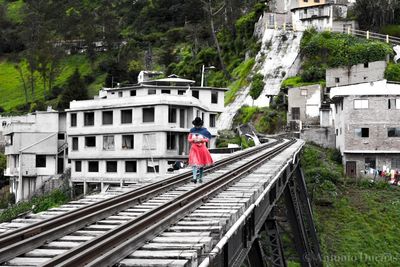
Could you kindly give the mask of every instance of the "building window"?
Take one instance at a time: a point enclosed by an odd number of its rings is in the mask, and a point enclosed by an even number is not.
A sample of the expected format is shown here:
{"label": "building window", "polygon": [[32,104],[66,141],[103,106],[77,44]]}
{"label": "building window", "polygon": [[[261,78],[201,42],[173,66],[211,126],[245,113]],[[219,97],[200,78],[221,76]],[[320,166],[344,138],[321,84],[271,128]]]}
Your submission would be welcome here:
{"label": "building window", "polygon": [[73,151],[77,151],[78,149],[78,143],[79,145],[78,141],[78,137],[73,137],[72,140],[72,149]]}
{"label": "building window", "polygon": [[103,150],[114,150],[114,136],[112,135],[108,135],[110,136],[103,136]]}
{"label": "building window", "polygon": [[359,99],[355,99],[354,102],[354,109],[368,109],[368,99],[363,100]]}
{"label": "building window", "polygon": [[132,109],[127,109],[129,110],[121,110],[121,123],[124,124],[128,123],[132,123]]}
{"label": "building window", "polygon": [[369,128],[356,128],[355,131],[355,136],[357,137],[368,138],[369,136]]}
{"label": "building window", "polygon": [[147,160],[147,172],[150,173],[159,173],[159,161],[157,160]]}
{"label": "building window", "polygon": [[178,95],[184,95],[186,91],[184,90],[178,90]]}
{"label": "building window", "polygon": [[121,92],[118,92],[118,97],[122,97],[123,96],[123,92],[119,91]]}
{"label": "building window", "polygon": [[93,126],[94,124],[94,112],[85,112],[84,115],[84,126]]}
{"label": "building window", "polygon": [[106,172],[117,172],[117,161],[106,161]]}
{"label": "building window", "polygon": [[58,140],[64,140],[65,138],[65,134],[63,133],[59,133],[58,136]]}
{"label": "building window", "polygon": [[340,128],[340,135],[342,135],[342,128]]}
{"label": "building window", "polygon": [[212,127],[216,127],[216,114],[210,114],[209,117],[210,115],[209,120],[209,126]]}
{"label": "building window", "polygon": [[364,68],[369,68],[369,63],[367,62],[364,63]]}
{"label": "building window", "polygon": [[136,90],[130,90],[130,96],[136,96]]}
{"label": "building window", "polygon": [[122,149],[133,149],[134,147],[134,136],[132,135],[122,135]]}
{"label": "building window", "polygon": [[314,3],[320,3],[320,0],[314,0]]}
{"label": "building window", "polygon": [[102,124],[105,125],[112,125],[113,123],[113,111],[103,111],[102,114]]}
{"label": "building window", "polygon": [[143,108],[143,122],[154,122],[154,115],[155,111],[153,106],[152,108]]}
{"label": "building window", "polygon": [[143,150],[155,150],[156,148],[156,134],[143,134]]}
{"label": "building window", "polygon": [[176,135],[175,133],[167,132],[167,149],[170,150],[175,150],[176,148]]}
{"label": "building window", "polygon": [[308,94],[308,90],[307,89],[303,89],[300,91],[300,95],[303,96],[307,96]]}
{"label": "building window", "polygon": [[392,158],[391,161],[391,169],[400,169],[400,158]]}
{"label": "building window", "polygon": [[77,125],[77,114],[75,113],[71,113],[70,118],[71,120],[70,125],[71,123],[71,127],[76,127]]}
{"label": "building window", "polygon": [[75,161],[75,172],[81,172],[82,168],[82,161]]}
{"label": "building window", "polygon": [[88,172],[98,172],[99,170],[99,162],[97,161],[89,161],[88,164]]}
{"label": "building window", "polygon": [[216,104],[218,103],[218,92],[216,91],[211,91],[211,103]]}
{"label": "building window", "polygon": [[85,146],[88,147],[95,147],[96,145],[96,137],[94,136],[89,136],[85,137]]}
{"label": "building window", "polygon": [[396,127],[398,128],[388,128],[388,137],[400,137],[400,128]]}
{"label": "building window", "polygon": [[400,99],[388,99],[388,109],[400,109]]}
{"label": "building window", "polygon": [[336,136],[338,136],[338,129],[335,130]]}
{"label": "building window", "polygon": [[161,94],[171,94],[171,90],[167,89],[162,89],[161,92]]}
{"label": "building window", "polygon": [[46,166],[46,155],[36,155],[36,167],[39,168],[45,168]]}
{"label": "building window", "polygon": [[376,169],[376,160],[377,159],[373,158],[366,157],[365,160],[365,169],[372,168],[372,169]]}
{"label": "building window", "polygon": [[195,98],[199,99],[199,91],[197,90],[192,90],[192,96]]}
{"label": "building window", "polygon": [[178,109],[169,107],[168,120],[169,123],[176,123],[177,121],[177,110]]}
{"label": "building window", "polygon": [[155,95],[156,93],[156,89],[148,89],[148,95]]}
{"label": "building window", "polygon": [[300,108],[298,107],[292,107],[291,114],[292,112],[292,120],[300,120]]}
{"label": "building window", "polygon": [[137,162],[135,161],[125,161],[125,172],[137,172]]}
{"label": "building window", "polygon": [[336,84],[340,83],[340,78],[339,77],[335,77],[335,82]]}

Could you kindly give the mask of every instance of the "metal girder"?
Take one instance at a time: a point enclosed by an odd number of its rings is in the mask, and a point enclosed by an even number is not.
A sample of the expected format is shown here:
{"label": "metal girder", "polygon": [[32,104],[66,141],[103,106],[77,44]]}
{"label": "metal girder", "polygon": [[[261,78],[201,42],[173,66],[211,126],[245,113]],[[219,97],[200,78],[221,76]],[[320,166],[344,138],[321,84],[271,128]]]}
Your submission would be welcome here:
{"label": "metal girder", "polygon": [[248,254],[248,258],[250,265],[250,267],[264,267],[266,266],[264,262],[264,253],[263,253],[259,238],[256,238],[253,243],[251,248]]}
{"label": "metal girder", "polygon": [[274,214],[274,209],[273,209],[265,223],[265,229],[268,236],[271,256],[269,257],[270,263],[269,265],[272,267],[285,267],[287,266],[284,258],[284,253],[281,241],[278,227]]}

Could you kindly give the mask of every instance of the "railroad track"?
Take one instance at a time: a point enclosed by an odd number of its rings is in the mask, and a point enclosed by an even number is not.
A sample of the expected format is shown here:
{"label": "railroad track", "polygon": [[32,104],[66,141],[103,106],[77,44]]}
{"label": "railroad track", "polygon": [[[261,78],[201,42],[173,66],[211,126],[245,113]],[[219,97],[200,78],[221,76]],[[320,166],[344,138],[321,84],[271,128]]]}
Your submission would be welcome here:
{"label": "railroad track", "polygon": [[102,266],[111,265],[126,257],[174,223],[199,207],[202,203],[233,183],[258,166],[291,145],[294,141],[279,141],[256,148],[242,153],[237,157],[228,157],[205,171],[205,182],[202,186],[188,183],[191,172],[185,173],[107,200],[71,212],[19,230],[14,233],[0,236],[0,262],[6,265],[43,266],[93,266],[98,265]]}

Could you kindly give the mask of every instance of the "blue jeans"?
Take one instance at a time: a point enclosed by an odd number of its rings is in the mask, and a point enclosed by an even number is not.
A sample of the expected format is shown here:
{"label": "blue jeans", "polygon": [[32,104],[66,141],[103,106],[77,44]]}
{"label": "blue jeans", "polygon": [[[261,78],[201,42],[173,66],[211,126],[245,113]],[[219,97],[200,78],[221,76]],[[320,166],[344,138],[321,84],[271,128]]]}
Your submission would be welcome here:
{"label": "blue jeans", "polygon": [[192,170],[193,174],[193,179],[191,180],[198,182],[196,181],[202,182],[203,172],[204,168],[202,167],[193,166]]}

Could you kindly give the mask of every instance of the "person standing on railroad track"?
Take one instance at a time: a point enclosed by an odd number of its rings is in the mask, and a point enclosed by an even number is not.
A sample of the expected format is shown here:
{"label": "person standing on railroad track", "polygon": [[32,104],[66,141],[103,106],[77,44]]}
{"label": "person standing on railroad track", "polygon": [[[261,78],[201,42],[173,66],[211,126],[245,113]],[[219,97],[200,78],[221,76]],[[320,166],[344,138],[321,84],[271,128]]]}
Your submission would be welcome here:
{"label": "person standing on railroad track", "polygon": [[197,183],[197,182],[202,183],[203,171],[205,166],[213,165],[213,160],[210,154],[206,145],[211,138],[211,134],[207,129],[203,127],[203,122],[200,117],[196,117],[192,122],[194,126],[190,131],[188,136],[188,140],[191,145],[189,156],[188,165],[192,166],[193,174],[192,182]]}

